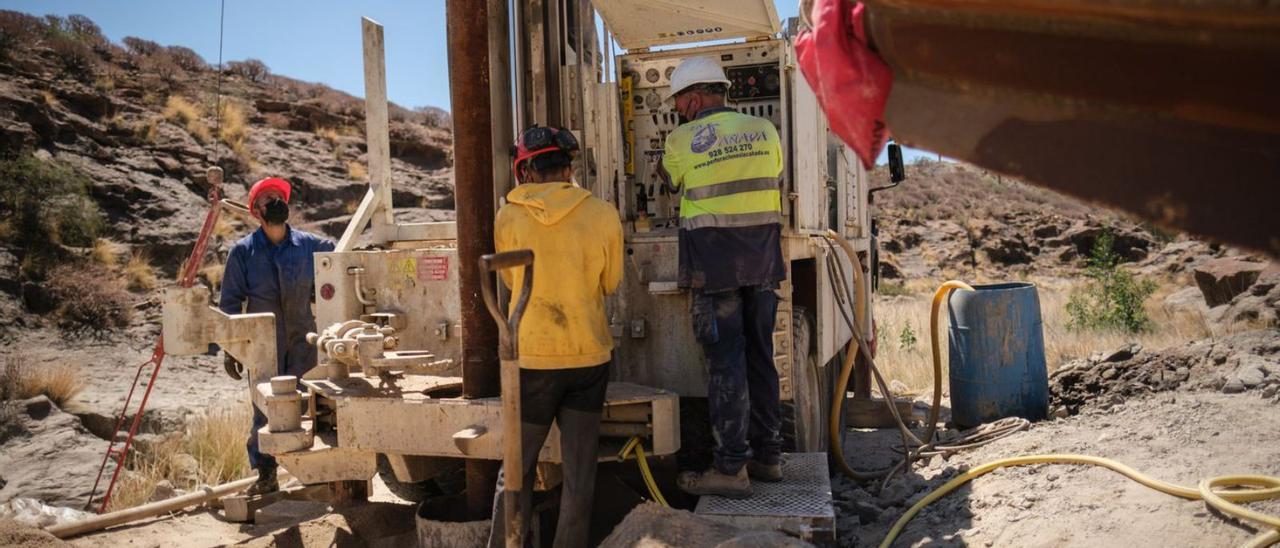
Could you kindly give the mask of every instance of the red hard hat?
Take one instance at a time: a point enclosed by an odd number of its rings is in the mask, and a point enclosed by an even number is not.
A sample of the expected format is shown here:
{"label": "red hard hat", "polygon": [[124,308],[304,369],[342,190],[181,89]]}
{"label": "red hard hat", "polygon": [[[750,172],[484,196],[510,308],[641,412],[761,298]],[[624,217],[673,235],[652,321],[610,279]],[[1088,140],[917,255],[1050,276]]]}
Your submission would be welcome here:
{"label": "red hard hat", "polygon": [[535,125],[524,132],[513,148],[511,154],[513,158],[512,168],[513,174],[513,181],[519,183],[518,171],[521,163],[543,154],[560,151],[572,154],[579,150],[579,145],[576,139],[569,130],[539,126]]}
{"label": "red hard hat", "polygon": [[291,186],[286,180],[279,178],[272,177],[263,179],[255,183],[249,191],[248,206],[252,211],[257,197],[267,190],[276,190],[280,192],[285,202],[289,203],[291,192]]}

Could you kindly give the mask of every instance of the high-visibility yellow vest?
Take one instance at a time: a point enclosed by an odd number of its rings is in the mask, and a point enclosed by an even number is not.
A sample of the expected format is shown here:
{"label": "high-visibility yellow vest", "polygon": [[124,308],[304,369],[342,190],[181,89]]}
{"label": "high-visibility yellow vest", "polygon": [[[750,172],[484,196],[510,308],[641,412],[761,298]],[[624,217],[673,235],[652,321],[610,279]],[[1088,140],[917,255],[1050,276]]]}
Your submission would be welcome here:
{"label": "high-visibility yellow vest", "polygon": [[663,166],[674,185],[683,189],[680,209],[681,227],[687,229],[710,227],[739,227],[781,223],[780,178],[783,167],[781,143],[776,128],[766,119],[743,114],[725,107],[680,126],[666,138]]}

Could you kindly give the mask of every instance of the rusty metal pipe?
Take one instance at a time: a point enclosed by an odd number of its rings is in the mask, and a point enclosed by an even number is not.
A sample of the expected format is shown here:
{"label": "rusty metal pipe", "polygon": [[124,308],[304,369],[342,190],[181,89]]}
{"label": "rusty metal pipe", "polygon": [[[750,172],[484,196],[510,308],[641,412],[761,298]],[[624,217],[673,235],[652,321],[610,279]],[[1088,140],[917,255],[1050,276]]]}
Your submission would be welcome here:
{"label": "rusty metal pipe", "polygon": [[176,497],[100,515],[96,515],[84,520],[54,525],[44,530],[61,539],[92,532],[176,511],[241,491],[256,482],[258,477],[254,476],[213,487],[205,486],[191,493]]}
{"label": "rusty metal pipe", "polygon": [[[481,295],[480,257],[492,251],[494,210],[493,173],[492,109],[491,105],[488,4],[487,0],[448,0],[446,4],[447,41],[454,142],[454,172],[460,291],[463,398],[496,397],[500,391],[497,353],[497,329],[487,318]],[[497,471],[496,463],[468,459],[466,466],[468,512],[472,518],[482,519],[489,514]]]}

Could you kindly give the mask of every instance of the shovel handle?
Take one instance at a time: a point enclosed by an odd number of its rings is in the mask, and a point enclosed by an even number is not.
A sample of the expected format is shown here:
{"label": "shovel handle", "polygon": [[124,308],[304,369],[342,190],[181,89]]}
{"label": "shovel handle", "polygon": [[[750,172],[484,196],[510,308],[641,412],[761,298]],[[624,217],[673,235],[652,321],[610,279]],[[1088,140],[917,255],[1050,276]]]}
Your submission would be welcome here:
{"label": "shovel handle", "polygon": [[483,255],[480,260],[483,269],[488,272],[494,272],[505,269],[532,265],[534,257],[532,249],[519,249],[512,251]]}
{"label": "shovel handle", "polygon": [[[504,441],[503,454],[504,478],[504,497],[505,545],[509,548],[519,548],[523,546],[525,521],[519,507],[519,501],[526,487],[523,480],[523,449],[521,443],[520,398],[518,352],[518,327],[531,295],[533,279],[533,252],[527,248],[513,251],[485,255],[480,258],[482,294],[487,308],[499,327],[499,354],[502,361],[501,368],[502,416]],[[523,267],[522,286],[510,317],[504,318],[496,299],[494,284],[490,283],[489,274],[505,269]]]}
{"label": "shovel handle", "polygon": [[[515,360],[518,355],[518,327],[531,296],[533,280],[533,268],[534,252],[528,248],[484,255],[479,260],[482,273],[482,295],[490,314],[499,326],[500,344],[500,358],[504,360]],[[523,283],[509,317],[504,318],[496,297],[494,288],[487,278],[489,274],[500,270],[523,267]]]}

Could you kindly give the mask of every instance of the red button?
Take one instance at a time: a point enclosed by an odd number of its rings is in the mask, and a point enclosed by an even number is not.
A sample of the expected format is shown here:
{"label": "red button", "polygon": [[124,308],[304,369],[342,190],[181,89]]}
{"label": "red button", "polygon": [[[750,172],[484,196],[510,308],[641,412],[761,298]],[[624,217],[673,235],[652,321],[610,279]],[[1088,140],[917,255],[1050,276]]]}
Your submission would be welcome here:
{"label": "red button", "polygon": [[321,288],[320,294],[323,299],[328,300],[332,299],[335,293],[335,289],[333,285],[326,282]]}
{"label": "red button", "polygon": [[747,81],[748,85],[755,85],[756,83],[756,79],[754,76],[750,76]]}

